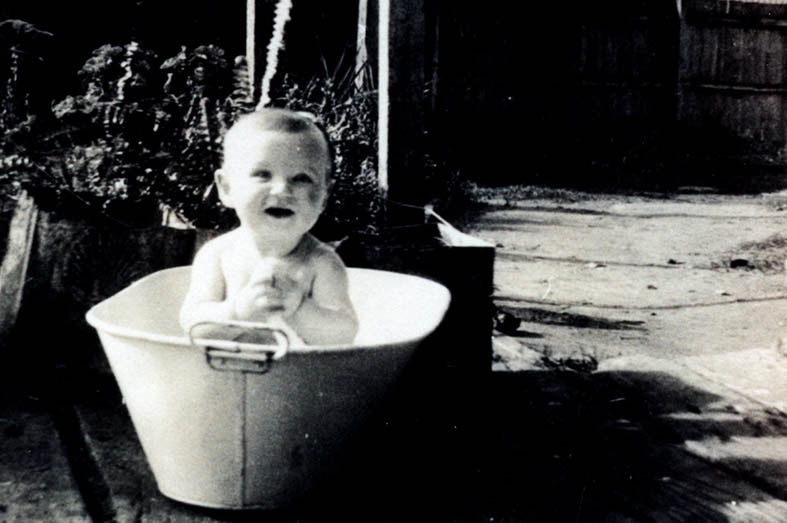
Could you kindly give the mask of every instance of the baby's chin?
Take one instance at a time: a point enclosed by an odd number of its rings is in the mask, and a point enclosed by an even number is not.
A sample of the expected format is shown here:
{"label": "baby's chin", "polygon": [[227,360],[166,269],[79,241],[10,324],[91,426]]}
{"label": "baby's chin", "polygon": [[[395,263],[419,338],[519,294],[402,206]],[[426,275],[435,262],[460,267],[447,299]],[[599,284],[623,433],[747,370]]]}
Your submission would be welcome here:
{"label": "baby's chin", "polygon": [[289,212],[279,212],[275,211],[271,213],[266,210],[249,222],[245,223],[246,227],[250,228],[258,234],[262,234],[266,236],[277,237],[281,238],[301,236],[309,232],[316,222],[316,220],[310,220],[308,216],[302,213],[293,211]]}

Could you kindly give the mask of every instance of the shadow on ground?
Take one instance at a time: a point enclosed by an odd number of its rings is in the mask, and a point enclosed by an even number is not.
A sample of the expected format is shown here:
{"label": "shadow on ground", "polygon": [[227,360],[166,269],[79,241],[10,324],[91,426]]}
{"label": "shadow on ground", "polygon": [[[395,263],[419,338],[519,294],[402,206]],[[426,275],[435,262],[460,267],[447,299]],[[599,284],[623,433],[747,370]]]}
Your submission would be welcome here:
{"label": "shadow on ground", "polygon": [[603,317],[556,311],[536,307],[516,306],[500,306],[499,309],[506,312],[522,321],[550,325],[609,330],[646,330],[644,321],[616,320],[611,320]]}
{"label": "shadow on ground", "polygon": [[[457,383],[457,393],[430,407],[405,423],[403,433],[389,432],[386,446],[374,448],[373,464],[382,455],[389,457],[369,475],[359,472],[360,483],[348,490],[369,501],[357,519],[379,519],[380,512],[391,515],[390,521],[533,521],[556,522],[653,521],[670,512],[674,521],[729,522],[726,503],[762,502],[768,496],[746,484],[747,479],[732,475],[686,453],[680,446],[687,434],[695,439],[753,433],[749,423],[671,418],[671,414],[694,414],[717,408],[719,397],[689,386],[668,374],[623,372],[587,374],[552,371],[532,371],[515,373],[495,373],[483,382]],[[777,461],[768,464],[784,472],[787,464]]]}
{"label": "shadow on ground", "polygon": [[[670,375],[653,372],[532,371],[471,376],[417,377],[408,382],[354,448],[341,471],[327,472],[325,489],[293,509],[279,512],[202,510],[170,501],[158,494],[111,375],[100,384],[77,377],[55,380],[43,391],[65,443],[84,498],[92,504],[94,521],[111,521],[114,515],[106,497],[122,469],[121,485],[135,490],[138,503],[165,508],[168,515],[180,521],[237,521],[310,522],[333,521],[602,522],[651,522],[666,514],[668,521],[730,522],[730,504],[759,503],[779,494],[771,486],[752,484],[752,479],[710,464],[686,452],[681,444],[687,439],[728,438],[732,435],[763,436],[786,433],[784,419],[777,416],[754,423],[729,415],[698,419],[698,413],[725,412],[719,397],[688,385]],[[100,420],[92,444],[103,445],[124,467],[110,470],[82,448],[78,424],[73,422],[73,405]],[[786,462],[753,459],[749,467],[763,467],[787,476]],[[4,437],[22,437],[25,427],[17,427]]]}

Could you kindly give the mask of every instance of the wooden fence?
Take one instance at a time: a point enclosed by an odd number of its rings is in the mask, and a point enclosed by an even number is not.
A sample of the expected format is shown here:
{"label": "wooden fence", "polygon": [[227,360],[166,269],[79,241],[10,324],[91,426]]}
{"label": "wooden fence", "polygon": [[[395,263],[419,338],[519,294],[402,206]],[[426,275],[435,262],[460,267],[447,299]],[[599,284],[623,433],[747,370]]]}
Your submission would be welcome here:
{"label": "wooden fence", "polygon": [[680,33],[679,108],[678,117],[686,126],[699,129],[716,128],[740,144],[739,153],[777,155],[784,153],[786,132],[785,117],[785,96],[787,92],[787,4],[758,2],[693,0],[685,3]]}
{"label": "wooden fence", "polygon": [[614,122],[630,119],[661,121],[674,115],[674,86],[677,73],[677,17],[673,6],[664,2],[635,2],[629,5],[594,12],[589,10],[583,11],[579,20],[577,73],[578,85],[577,107],[581,117],[589,121]]}

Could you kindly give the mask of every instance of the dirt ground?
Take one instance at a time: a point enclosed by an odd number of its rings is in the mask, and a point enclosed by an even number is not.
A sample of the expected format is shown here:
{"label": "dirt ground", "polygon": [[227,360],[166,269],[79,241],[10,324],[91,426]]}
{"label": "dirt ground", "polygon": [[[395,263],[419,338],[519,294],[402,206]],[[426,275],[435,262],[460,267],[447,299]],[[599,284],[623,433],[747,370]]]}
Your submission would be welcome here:
{"label": "dirt ground", "polygon": [[529,198],[527,187],[480,191],[480,198],[487,206],[469,226],[470,233],[496,244],[495,304],[523,321],[523,329],[513,332],[532,349],[560,358],[585,356],[601,360],[625,355],[682,356],[773,346],[787,320],[784,263],[787,257],[787,194],[780,193],[740,196],[712,194],[633,195],[607,195],[567,192]]}

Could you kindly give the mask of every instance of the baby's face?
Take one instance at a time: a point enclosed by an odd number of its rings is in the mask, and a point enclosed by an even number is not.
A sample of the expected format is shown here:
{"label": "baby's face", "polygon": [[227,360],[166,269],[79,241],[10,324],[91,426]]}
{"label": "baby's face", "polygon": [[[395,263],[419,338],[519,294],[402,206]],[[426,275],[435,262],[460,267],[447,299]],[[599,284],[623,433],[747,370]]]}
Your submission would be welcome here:
{"label": "baby's face", "polygon": [[275,131],[256,131],[250,131],[239,140],[235,140],[225,152],[224,166],[217,174],[217,180],[222,200],[228,207],[234,208],[242,225],[267,234],[294,236],[303,235],[313,227],[325,206],[328,192],[328,180],[329,158],[326,144],[319,137],[309,133],[287,133]]}

